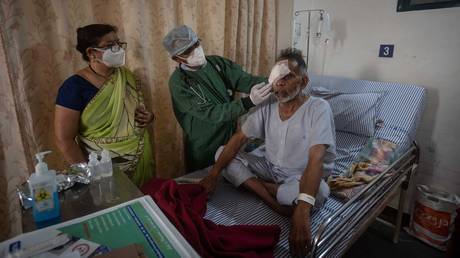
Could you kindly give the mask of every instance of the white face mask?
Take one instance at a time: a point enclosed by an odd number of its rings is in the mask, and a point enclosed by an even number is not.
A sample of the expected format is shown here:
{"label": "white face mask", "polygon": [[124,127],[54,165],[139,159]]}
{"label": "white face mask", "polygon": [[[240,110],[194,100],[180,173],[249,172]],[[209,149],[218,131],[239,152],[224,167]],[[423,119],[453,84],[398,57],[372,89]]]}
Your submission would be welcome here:
{"label": "white face mask", "polygon": [[110,49],[103,50],[97,49],[96,50],[103,52],[102,60],[101,60],[106,66],[111,67],[119,67],[124,65],[125,63],[125,51],[122,47],[118,50],[120,51],[114,52]]}
{"label": "white face mask", "polygon": [[188,61],[186,65],[190,67],[195,67],[204,65],[206,62],[206,60],[203,49],[201,46],[198,46],[198,47],[194,49],[192,53],[184,60]]}

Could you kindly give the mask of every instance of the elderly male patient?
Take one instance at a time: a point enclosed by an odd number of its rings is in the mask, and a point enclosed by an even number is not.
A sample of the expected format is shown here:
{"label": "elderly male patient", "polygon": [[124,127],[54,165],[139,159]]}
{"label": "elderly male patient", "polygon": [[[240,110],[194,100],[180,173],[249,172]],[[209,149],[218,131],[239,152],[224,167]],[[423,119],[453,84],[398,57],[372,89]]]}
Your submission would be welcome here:
{"label": "elderly male patient", "polygon": [[[225,147],[221,147],[216,154],[217,160],[210,172],[200,183],[210,194],[214,191],[221,171],[223,176],[236,187],[243,186],[258,195],[267,205],[280,214],[292,217],[292,226],[289,239],[291,254],[304,256],[311,243],[310,214],[311,207],[320,207],[329,195],[329,188],[322,178],[328,174],[332,169],[335,156],[335,131],[333,117],[330,107],[325,100],[304,94],[302,90],[307,86],[309,80],[301,51],[289,48],[282,51],[270,75],[269,81],[272,85],[274,94],[263,103],[255,108],[250,114],[240,130],[235,133]],[[239,150],[245,144],[248,138],[259,138],[265,140],[265,153],[263,158]]]}

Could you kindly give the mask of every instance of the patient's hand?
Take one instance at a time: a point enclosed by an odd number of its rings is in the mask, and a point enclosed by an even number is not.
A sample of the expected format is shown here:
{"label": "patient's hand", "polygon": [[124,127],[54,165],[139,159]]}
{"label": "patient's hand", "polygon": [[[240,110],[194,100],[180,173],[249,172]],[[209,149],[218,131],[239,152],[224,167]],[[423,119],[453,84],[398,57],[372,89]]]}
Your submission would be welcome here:
{"label": "patient's hand", "polygon": [[312,247],[311,242],[310,212],[310,205],[301,201],[297,205],[294,211],[292,218],[292,224],[289,237],[289,243],[291,255],[294,257],[305,257]]}
{"label": "patient's hand", "polygon": [[212,194],[215,190],[217,184],[218,178],[218,174],[212,173],[210,173],[199,182],[199,184],[205,188],[205,190],[208,194]]}

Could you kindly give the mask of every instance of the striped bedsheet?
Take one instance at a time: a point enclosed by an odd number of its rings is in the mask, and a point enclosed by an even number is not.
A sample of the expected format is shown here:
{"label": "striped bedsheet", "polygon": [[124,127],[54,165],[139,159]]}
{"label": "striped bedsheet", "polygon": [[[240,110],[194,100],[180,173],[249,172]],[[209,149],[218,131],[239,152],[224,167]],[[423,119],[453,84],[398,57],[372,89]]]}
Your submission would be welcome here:
{"label": "striped bedsheet", "polygon": [[[280,225],[281,231],[280,240],[275,248],[274,257],[285,257],[289,256],[289,249],[288,238],[290,223],[289,218],[281,216],[274,212],[257,197],[244,189],[235,189],[232,185],[225,181],[221,180],[215,192],[208,202],[207,210],[205,218],[222,225]],[[311,222],[312,224],[312,237],[315,234],[320,224],[337,210],[344,204],[334,197],[329,197],[325,204],[321,209],[317,209],[312,212]],[[193,178],[203,173],[190,174],[184,177]]]}
{"label": "striped bedsheet", "polygon": [[[213,221],[218,224],[229,225],[237,225],[241,224],[254,225],[279,225],[281,229],[280,239],[275,249],[274,257],[287,257],[289,253],[288,237],[290,224],[289,218],[281,216],[274,212],[258,198],[254,195],[243,189],[236,189],[227,182],[222,181],[218,186],[216,191],[208,203],[207,211],[205,218]],[[316,232],[321,222],[331,215],[343,204],[340,201],[332,197],[327,200],[323,208],[313,211],[312,216],[312,230],[313,234]]]}
{"label": "striped bedsheet", "polygon": [[[222,225],[238,225],[242,224],[251,225],[271,225],[275,224],[281,226],[281,231],[280,240],[275,249],[275,257],[285,257],[289,255],[289,250],[288,237],[290,224],[289,218],[281,216],[274,212],[258,198],[253,194],[243,189],[236,189],[230,184],[222,179],[208,203],[207,211],[205,218]],[[337,132],[337,159],[334,174],[338,174],[343,170],[347,168],[358,154],[368,138],[347,133]],[[314,235],[322,221],[333,214],[344,203],[331,195],[321,209],[314,210],[312,214],[312,235]],[[182,177],[182,179],[201,178],[206,174],[206,170],[202,170]]]}
{"label": "striped bedsheet", "polygon": [[[375,131],[375,136],[393,141],[401,147],[401,151],[408,149],[415,137],[416,129],[421,116],[426,91],[422,88],[414,85],[351,80],[341,78],[321,76],[311,76],[311,86],[319,86],[343,92],[367,92],[384,91],[385,95],[381,101],[377,115],[379,119],[384,121],[385,126]],[[281,226],[281,236],[275,250],[275,257],[285,257],[289,256],[288,238],[290,223],[288,218],[279,215],[274,212],[253,194],[243,189],[236,189],[227,182],[221,180],[215,192],[209,201],[205,218],[213,221],[218,224],[227,225],[252,224],[257,225],[264,225],[275,224]],[[337,157],[333,174],[337,175],[343,173],[354,160],[369,138],[344,132],[337,132],[336,136],[337,146]],[[312,211],[312,236],[314,236],[320,224],[342,206],[343,202],[331,195],[321,209]],[[207,170],[203,170],[183,176],[182,178],[202,178]]]}

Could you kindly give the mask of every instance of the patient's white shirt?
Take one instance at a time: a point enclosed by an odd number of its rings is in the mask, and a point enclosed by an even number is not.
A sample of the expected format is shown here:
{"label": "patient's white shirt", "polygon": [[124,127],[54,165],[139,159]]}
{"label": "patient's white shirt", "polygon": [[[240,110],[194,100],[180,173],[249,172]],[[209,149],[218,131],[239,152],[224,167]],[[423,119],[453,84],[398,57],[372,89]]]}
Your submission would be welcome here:
{"label": "patient's white shirt", "polygon": [[324,171],[324,176],[328,176],[332,170],[336,154],[335,131],[333,116],[331,109],[327,101],[320,98],[310,96],[289,119],[282,121],[279,114],[279,103],[275,97],[271,96],[268,100],[253,109],[242,127],[242,131],[247,137],[265,139],[265,157],[273,166],[274,172],[288,177],[294,175],[302,175],[308,163],[309,147],[319,144],[324,144],[328,146],[325,154],[323,167]]}

